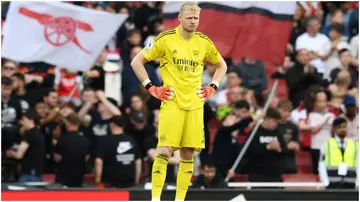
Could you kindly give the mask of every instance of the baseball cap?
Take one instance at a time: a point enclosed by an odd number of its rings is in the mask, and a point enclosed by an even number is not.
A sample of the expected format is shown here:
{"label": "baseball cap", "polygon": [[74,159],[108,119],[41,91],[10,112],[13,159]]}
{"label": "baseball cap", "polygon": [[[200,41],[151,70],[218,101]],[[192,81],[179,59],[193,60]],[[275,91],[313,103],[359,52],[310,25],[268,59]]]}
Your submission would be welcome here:
{"label": "baseball cap", "polygon": [[136,122],[139,123],[143,123],[145,120],[145,112],[141,111],[132,111],[130,114],[130,118]]}
{"label": "baseball cap", "polygon": [[345,96],[344,103],[345,107],[351,105],[356,105],[356,102],[355,97],[351,96]]}

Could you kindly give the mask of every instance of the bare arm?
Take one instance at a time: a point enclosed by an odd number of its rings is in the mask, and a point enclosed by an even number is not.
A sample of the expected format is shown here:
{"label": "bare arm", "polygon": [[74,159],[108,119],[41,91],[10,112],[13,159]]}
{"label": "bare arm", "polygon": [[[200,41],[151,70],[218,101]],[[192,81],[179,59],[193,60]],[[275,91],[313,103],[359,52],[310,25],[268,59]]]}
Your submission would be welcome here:
{"label": "bare arm", "polygon": [[56,153],[54,153],[54,158],[55,162],[60,162],[62,160],[62,156],[60,154]]}
{"label": "bare arm", "polygon": [[29,146],[28,142],[22,141],[19,146],[17,151],[9,150],[7,152],[7,156],[10,157],[17,159],[22,159]]}
{"label": "bare arm", "polygon": [[105,95],[104,91],[100,90],[95,92],[97,93],[96,94],[100,100],[109,110],[113,115],[120,115],[121,113],[118,107],[113,104],[110,102],[108,100],[105,96]]}
{"label": "bare arm", "polygon": [[227,66],[223,58],[221,57],[220,61],[217,65],[216,63],[217,68],[215,72],[213,77],[213,81],[219,82],[217,84],[218,87],[219,85],[223,79],[227,71]]}
{"label": "bare arm", "polygon": [[294,141],[290,141],[287,145],[288,150],[291,150],[296,152],[297,151],[300,149],[300,144],[298,142]]}
{"label": "bare arm", "polygon": [[141,171],[142,163],[141,159],[137,159],[135,162],[136,166],[136,171],[135,182],[138,183],[139,183],[141,175]]}
{"label": "bare arm", "polygon": [[50,112],[45,118],[40,121],[40,124],[43,125],[48,123],[52,121],[56,118],[57,115],[60,110],[60,107],[57,107],[52,110]]}
{"label": "bare arm", "polygon": [[136,57],[132,60],[131,64],[131,68],[132,67],[137,77],[140,81],[142,83],[149,78],[149,77],[144,65],[145,64],[148,62],[145,58],[141,53],[140,53],[135,56]]}
{"label": "bare arm", "polygon": [[308,125],[305,120],[300,120],[299,125],[299,131],[304,132],[310,132],[311,131],[311,127],[309,126]]}
{"label": "bare arm", "polygon": [[80,110],[78,114],[79,119],[83,122],[85,126],[88,126],[91,121],[91,117],[89,116],[87,116],[88,111],[91,109],[92,105],[93,104],[89,102],[85,104]]}
{"label": "bare arm", "polygon": [[311,133],[314,134],[318,133],[326,124],[328,122],[329,118],[326,120],[321,124],[317,126],[311,127]]}

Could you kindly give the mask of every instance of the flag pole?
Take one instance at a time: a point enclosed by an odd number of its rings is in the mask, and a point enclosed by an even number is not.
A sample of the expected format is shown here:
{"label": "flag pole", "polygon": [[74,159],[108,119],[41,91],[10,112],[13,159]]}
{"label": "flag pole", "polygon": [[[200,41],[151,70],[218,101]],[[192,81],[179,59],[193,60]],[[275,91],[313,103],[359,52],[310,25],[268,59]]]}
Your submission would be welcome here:
{"label": "flag pole", "polygon": [[[260,121],[258,121],[256,125],[252,131],[249,137],[244,146],[240,152],[236,160],[231,168],[232,171],[235,171],[236,168],[240,162],[249,146],[253,138],[257,131],[263,120],[262,118]],[[278,85],[278,80],[275,80],[275,82],[268,97],[268,98],[263,110],[266,112],[274,95]],[[230,178],[227,176],[225,180],[225,182],[228,182]]]}

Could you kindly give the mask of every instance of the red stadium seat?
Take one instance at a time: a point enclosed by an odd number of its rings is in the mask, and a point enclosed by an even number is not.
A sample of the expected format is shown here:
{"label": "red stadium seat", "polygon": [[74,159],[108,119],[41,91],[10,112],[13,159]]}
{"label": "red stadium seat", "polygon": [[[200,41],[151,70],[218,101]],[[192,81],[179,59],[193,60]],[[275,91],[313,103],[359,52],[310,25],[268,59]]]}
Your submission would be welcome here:
{"label": "red stadium seat", "polygon": [[308,152],[304,151],[300,151],[296,153],[296,163],[298,171],[298,173],[302,173],[311,174],[312,172],[312,167],[311,154]]}
{"label": "red stadium seat", "polygon": [[53,174],[45,174],[41,176],[42,181],[45,182],[51,183],[55,183],[55,175]]}
{"label": "red stadium seat", "polygon": [[95,175],[93,174],[85,174],[84,177],[84,184],[94,184],[95,182]]}
{"label": "red stadium seat", "polygon": [[237,174],[236,176],[235,174],[234,180],[237,182],[248,182],[248,176],[247,175],[243,175]]}
{"label": "red stadium seat", "polygon": [[[317,175],[311,174],[284,174],[283,177],[283,181],[286,182],[317,182],[319,181],[319,177]],[[297,189],[295,190],[304,189],[302,190],[316,189],[316,187],[287,187],[284,189]]]}

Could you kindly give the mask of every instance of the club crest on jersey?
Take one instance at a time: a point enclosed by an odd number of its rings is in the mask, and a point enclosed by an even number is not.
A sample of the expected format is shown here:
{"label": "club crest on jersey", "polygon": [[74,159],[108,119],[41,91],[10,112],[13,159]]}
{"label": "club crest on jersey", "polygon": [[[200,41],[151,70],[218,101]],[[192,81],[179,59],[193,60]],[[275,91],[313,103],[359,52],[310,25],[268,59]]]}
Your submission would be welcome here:
{"label": "club crest on jersey", "polygon": [[193,50],[193,55],[194,57],[199,56],[199,50]]}

